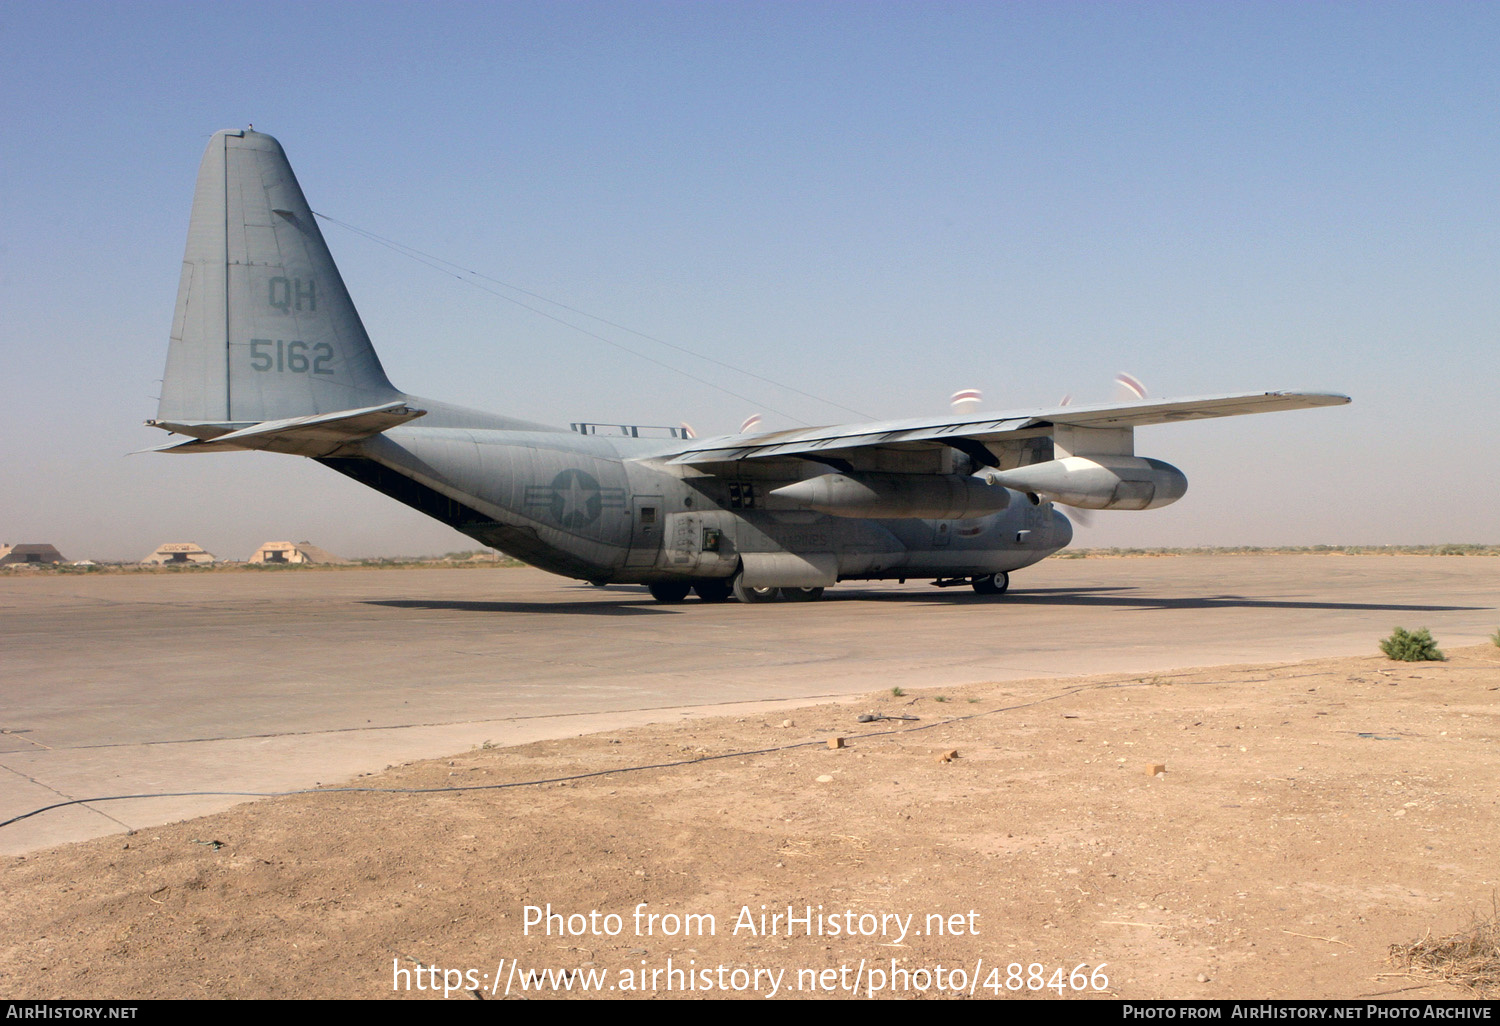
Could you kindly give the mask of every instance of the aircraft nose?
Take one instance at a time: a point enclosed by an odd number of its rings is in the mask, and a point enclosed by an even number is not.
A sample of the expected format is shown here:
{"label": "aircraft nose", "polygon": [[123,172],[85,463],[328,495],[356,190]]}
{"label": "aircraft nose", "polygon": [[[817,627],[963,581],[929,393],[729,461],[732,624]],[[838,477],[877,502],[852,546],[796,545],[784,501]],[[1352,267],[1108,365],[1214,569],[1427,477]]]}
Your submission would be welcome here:
{"label": "aircraft nose", "polygon": [[1061,511],[1054,508],[1053,513],[1053,542],[1060,547],[1065,547],[1073,540],[1073,527],[1071,521]]}

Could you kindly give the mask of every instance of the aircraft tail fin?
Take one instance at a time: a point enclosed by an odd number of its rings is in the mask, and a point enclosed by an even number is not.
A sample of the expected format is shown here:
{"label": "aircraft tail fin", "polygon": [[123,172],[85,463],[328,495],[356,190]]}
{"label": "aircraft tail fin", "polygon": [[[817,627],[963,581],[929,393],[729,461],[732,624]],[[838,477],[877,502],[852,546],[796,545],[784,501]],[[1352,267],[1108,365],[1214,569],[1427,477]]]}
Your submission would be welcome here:
{"label": "aircraft tail fin", "polygon": [[388,380],[280,144],[269,135],[247,130],[218,132],[209,143],[198,176],[157,421],[250,424],[372,407],[404,398]]}

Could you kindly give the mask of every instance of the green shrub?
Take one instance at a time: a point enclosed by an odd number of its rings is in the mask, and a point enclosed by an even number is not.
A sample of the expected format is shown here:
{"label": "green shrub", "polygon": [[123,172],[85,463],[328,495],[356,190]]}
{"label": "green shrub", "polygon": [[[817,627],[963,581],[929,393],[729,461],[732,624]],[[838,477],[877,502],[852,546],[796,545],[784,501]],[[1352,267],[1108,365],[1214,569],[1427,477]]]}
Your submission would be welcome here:
{"label": "green shrub", "polygon": [[1390,659],[1402,661],[1443,661],[1446,657],[1437,648],[1428,628],[1422,628],[1414,632],[1410,632],[1398,626],[1390,637],[1380,642],[1380,648]]}
{"label": "green shrub", "polygon": [[1497,629],[1495,633],[1490,636],[1492,640],[1497,647],[1500,647],[1500,629]]}

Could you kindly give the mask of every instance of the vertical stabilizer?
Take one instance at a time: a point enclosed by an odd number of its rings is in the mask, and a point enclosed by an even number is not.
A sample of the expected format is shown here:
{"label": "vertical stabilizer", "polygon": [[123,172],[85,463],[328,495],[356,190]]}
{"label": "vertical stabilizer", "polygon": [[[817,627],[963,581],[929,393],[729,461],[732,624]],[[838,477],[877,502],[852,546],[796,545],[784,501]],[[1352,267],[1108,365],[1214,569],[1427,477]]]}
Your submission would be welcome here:
{"label": "vertical stabilizer", "polygon": [[158,418],[169,423],[211,422],[250,423],[372,406],[402,396],[388,381],[279,142],[271,136],[248,130],[216,133],[206,150],[198,176]]}

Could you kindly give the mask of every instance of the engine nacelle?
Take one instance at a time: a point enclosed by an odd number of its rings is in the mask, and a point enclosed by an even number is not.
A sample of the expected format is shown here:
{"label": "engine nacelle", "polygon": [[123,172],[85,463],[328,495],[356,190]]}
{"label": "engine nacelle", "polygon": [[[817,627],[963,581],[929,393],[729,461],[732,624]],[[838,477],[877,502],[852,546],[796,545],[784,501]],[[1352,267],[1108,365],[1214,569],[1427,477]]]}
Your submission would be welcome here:
{"label": "engine nacelle", "polygon": [[871,473],[830,473],[771,490],[768,494],[768,508],[808,509],[836,516],[853,517],[960,519],[977,517],[1005,510],[1011,497],[1005,487],[972,477],[948,475]]}
{"label": "engine nacelle", "polygon": [[1039,494],[1062,504],[1089,509],[1143,510],[1165,506],[1182,497],[1188,487],[1185,475],[1175,467],[1160,460],[1132,456],[1100,455],[1091,457],[1072,456],[1011,470],[983,475],[985,479],[1007,487]]}

